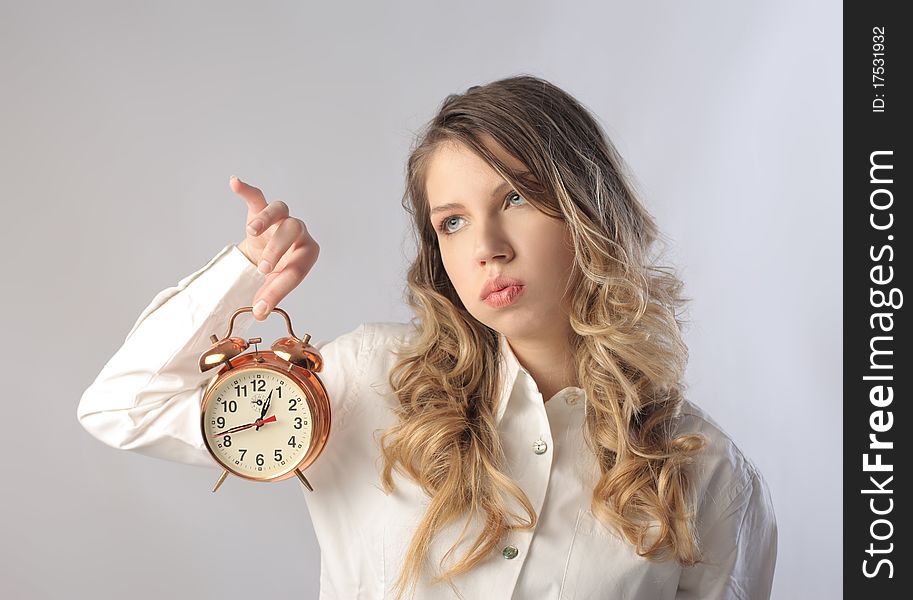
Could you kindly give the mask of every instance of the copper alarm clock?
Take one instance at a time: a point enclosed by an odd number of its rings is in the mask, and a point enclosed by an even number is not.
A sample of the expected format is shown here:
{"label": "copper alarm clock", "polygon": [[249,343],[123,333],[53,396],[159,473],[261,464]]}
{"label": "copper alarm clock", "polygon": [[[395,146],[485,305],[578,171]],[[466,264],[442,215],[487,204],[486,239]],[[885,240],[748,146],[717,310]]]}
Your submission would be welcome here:
{"label": "copper alarm clock", "polygon": [[[309,344],[309,333],[300,339],[294,334],[288,313],[277,307],[271,310],[282,315],[287,323],[289,336],[275,340],[269,352],[257,349],[260,338],[245,339],[231,336],[235,320],[241,313],[252,312],[252,306],[237,309],[231,317],[226,337],[209,336],[213,345],[200,356],[200,372],[222,365],[205,389],[201,404],[201,429],[206,448],[223,470],[212,491],[216,492],[229,473],[248,480],[263,482],[274,482],[297,476],[309,491],[313,490],[303,471],[316,460],[325,446],[330,432],[331,410],[326,389],[316,373],[322,370],[323,362],[318,350]],[[251,344],[255,345],[253,351],[247,352]]]}

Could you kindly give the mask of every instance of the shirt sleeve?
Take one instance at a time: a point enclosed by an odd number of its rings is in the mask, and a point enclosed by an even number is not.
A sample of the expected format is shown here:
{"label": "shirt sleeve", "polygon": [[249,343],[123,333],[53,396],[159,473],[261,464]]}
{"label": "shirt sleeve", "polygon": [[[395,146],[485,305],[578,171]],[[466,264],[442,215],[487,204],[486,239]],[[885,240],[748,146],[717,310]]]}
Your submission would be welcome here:
{"label": "shirt sleeve", "polygon": [[748,483],[722,511],[710,518],[699,530],[703,561],[693,566],[683,568],[675,600],[761,600],[770,598],[777,553],[777,526],[773,506],[767,485],[760,472],[750,465],[751,476]]}
{"label": "shirt sleeve", "polygon": [[[199,373],[199,356],[211,346],[210,335],[225,336],[231,314],[240,307],[249,306],[266,278],[235,245],[225,247],[203,267],[179,281],[177,285],[160,291],[142,312],[120,347],[82,395],[77,408],[77,417],[81,425],[97,439],[114,448],[130,450],[154,457],[201,466],[217,466],[205,448],[199,424],[201,400],[205,387],[215,374],[215,370]],[[232,336],[242,337],[255,319],[250,312],[236,317]]]}

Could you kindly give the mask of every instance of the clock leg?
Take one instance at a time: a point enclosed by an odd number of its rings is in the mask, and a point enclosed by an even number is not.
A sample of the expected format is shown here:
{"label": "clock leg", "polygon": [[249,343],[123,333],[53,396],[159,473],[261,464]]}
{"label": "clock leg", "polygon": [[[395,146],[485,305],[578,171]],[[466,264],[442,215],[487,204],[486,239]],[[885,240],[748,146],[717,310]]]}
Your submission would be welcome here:
{"label": "clock leg", "polygon": [[224,481],[227,476],[229,473],[227,470],[223,470],[223,472],[217,481],[213,489],[212,488],[212,493],[215,493]]}
{"label": "clock leg", "polygon": [[313,491],[313,488],[304,475],[299,469],[296,469],[295,472],[298,477],[306,487],[309,491]]}

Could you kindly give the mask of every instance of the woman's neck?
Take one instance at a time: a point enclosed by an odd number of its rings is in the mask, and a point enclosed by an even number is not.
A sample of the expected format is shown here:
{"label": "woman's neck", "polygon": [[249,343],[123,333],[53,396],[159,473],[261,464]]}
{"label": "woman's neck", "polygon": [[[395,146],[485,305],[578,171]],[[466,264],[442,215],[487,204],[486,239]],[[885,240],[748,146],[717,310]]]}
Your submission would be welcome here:
{"label": "woman's neck", "polygon": [[570,339],[562,336],[561,343],[543,338],[537,339],[520,339],[508,340],[511,349],[521,366],[525,370],[530,374],[545,402],[552,398],[555,394],[568,387],[578,387],[576,367],[574,363],[573,349]]}

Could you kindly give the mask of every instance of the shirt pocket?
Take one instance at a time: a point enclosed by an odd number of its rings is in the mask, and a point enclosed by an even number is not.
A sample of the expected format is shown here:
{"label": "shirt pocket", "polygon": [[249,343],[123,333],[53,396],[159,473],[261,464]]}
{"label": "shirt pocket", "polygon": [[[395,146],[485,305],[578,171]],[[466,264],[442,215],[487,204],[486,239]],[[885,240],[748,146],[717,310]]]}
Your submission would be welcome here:
{"label": "shirt pocket", "polygon": [[561,600],[605,599],[622,600],[670,600],[674,598],[681,567],[674,559],[656,563],[636,554],[635,547],[606,526],[587,508],[578,511],[574,534],[566,564],[559,596]]}

